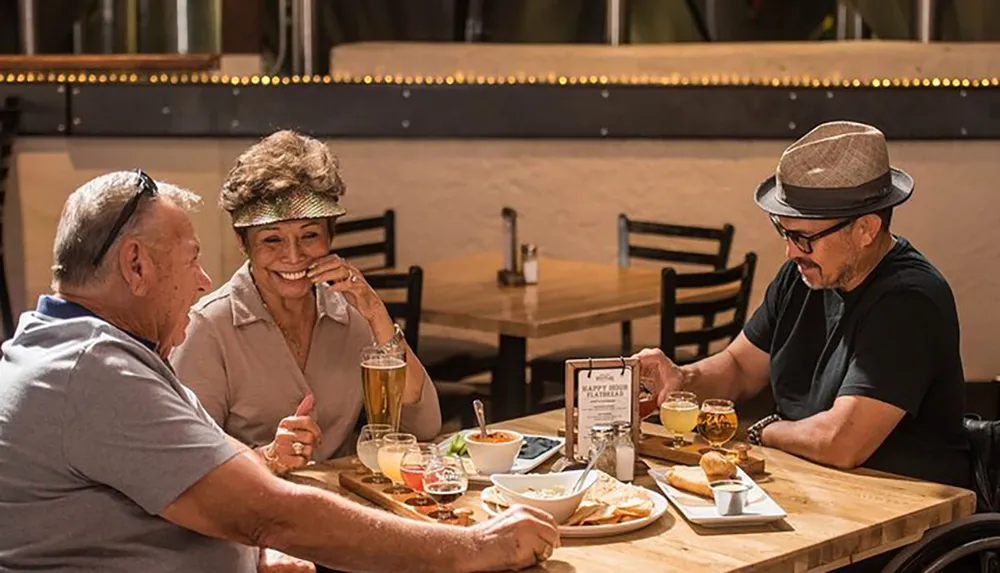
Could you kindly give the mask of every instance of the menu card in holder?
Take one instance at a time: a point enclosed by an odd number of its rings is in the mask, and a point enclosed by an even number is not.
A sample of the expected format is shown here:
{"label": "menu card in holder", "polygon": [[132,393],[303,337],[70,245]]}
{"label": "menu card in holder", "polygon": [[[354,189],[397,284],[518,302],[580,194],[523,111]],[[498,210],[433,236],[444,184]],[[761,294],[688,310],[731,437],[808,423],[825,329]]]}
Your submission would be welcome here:
{"label": "menu card in holder", "polygon": [[633,444],[638,445],[640,436],[638,363],[635,358],[591,358],[567,360],[565,364],[566,429],[566,458],[582,460],[587,457],[590,445],[590,428],[599,424],[612,424],[619,421],[630,422]]}

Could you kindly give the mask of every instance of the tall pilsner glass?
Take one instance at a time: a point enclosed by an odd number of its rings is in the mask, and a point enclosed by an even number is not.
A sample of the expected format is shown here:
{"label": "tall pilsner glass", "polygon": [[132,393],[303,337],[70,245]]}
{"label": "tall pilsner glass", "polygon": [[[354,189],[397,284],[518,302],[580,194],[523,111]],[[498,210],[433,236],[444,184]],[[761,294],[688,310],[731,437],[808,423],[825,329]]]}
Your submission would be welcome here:
{"label": "tall pilsner glass", "polygon": [[397,432],[399,428],[406,372],[406,354],[405,345],[401,344],[387,347],[367,346],[362,349],[360,362],[362,373],[363,401],[368,423],[373,424],[388,424]]}

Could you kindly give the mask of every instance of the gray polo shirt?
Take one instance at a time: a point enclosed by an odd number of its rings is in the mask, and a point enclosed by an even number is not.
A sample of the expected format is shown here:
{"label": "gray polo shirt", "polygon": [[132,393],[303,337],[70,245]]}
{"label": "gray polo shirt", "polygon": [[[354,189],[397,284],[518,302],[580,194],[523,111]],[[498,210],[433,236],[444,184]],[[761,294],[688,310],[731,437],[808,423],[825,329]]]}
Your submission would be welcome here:
{"label": "gray polo shirt", "polygon": [[43,296],[39,306],[61,307],[54,316],[37,311],[23,314],[13,338],[4,344],[0,370],[0,571],[203,572],[250,572],[256,569],[257,548],[210,538],[172,524],[157,515],[195,482],[237,453],[223,433],[159,356],[137,339],[86,312],[83,308]]}

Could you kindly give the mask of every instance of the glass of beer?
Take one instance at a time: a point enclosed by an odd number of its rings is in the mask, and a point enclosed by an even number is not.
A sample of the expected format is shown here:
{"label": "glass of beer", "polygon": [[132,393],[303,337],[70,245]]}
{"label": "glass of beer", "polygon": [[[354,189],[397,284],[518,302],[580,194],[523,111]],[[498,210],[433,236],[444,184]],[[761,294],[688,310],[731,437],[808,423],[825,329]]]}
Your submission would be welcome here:
{"label": "glass of beer", "polygon": [[738,425],[738,419],[733,402],[729,400],[719,399],[707,399],[702,404],[698,421],[698,431],[709,444],[712,450],[721,451],[723,445],[735,436]]}
{"label": "glass of beer", "polygon": [[416,437],[411,434],[399,433],[390,433],[385,435],[377,456],[378,465],[383,473],[392,481],[393,485],[383,491],[387,493],[396,495],[412,493],[413,490],[405,486],[401,472],[402,459],[409,448],[417,443]]}
{"label": "glass of beer", "polygon": [[392,427],[387,424],[370,424],[362,427],[356,446],[358,457],[364,466],[371,470],[373,475],[363,479],[363,483],[380,484],[388,484],[392,482],[380,470],[378,463],[378,452],[382,444],[384,436],[392,432]]}
{"label": "glass of beer", "polygon": [[423,482],[423,476],[425,471],[440,453],[434,444],[417,444],[411,446],[402,457],[400,471],[403,482],[409,487],[418,493],[416,497],[406,500],[407,504],[418,507],[424,507],[434,505],[433,501],[424,493]]}
{"label": "glass of beer", "polygon": [[406,356],[405,345],[400,344],[388,347],[380,347],[373,344],[362,348],[360,364],[362,372],[363,402],[368,422],[372,424],[387,424],[392,426],[394,432],[398,432],[402,405],[402,398],[405,384]]}
{"label": "glass of beer", "polygon": [[668,393],[660,408],[660,419],[663,427],[672,434],[667,442],[670,447],[681,447],[687,443],[684,436],[695,429],[699,421],[699,406],[696,395],[690,392],[675,391]]}
{"label": "glass of beer", "polygon": [[453,455],[435,457],[423,474],[423,484],[424,492],[439,505],[436,510],[427,515],[432,518],[444,521],[456,518],[456,514],[450,506],[466,492],[468,487],[468,477],[461,459]]}

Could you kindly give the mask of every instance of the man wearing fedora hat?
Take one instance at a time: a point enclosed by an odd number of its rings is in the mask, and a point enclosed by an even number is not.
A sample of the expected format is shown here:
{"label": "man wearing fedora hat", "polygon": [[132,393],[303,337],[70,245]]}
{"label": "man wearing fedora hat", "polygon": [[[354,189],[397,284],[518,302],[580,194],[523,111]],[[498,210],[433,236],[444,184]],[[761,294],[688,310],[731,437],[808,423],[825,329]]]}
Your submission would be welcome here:
{"label": "man wearing fedora hat", "polygon": [[638,354],[643,370],[662,400],[668,390],[685,389],[705,398],[748,399],[771,386],[777,411],[748,428],[748,442],[778,448],[820,463],[846,469],[863,466],[931,481],[968,486],[968,445],[963,433],[964,379],[959,346],[959,325],[954,299],[948,283],[929,261],[904,238],[889,232],[892,209],[910,198],[915,183],[907,173],[890,166],[885,136],[873,126],[840,121],[821,124],[785,150],[775,173],[758,187],[755,201],[768,214],[785,244],[787,260],[767,289],[765,298],[739,335],[724,351],[691,365],[677,367],[658,350],[646,349]]}

